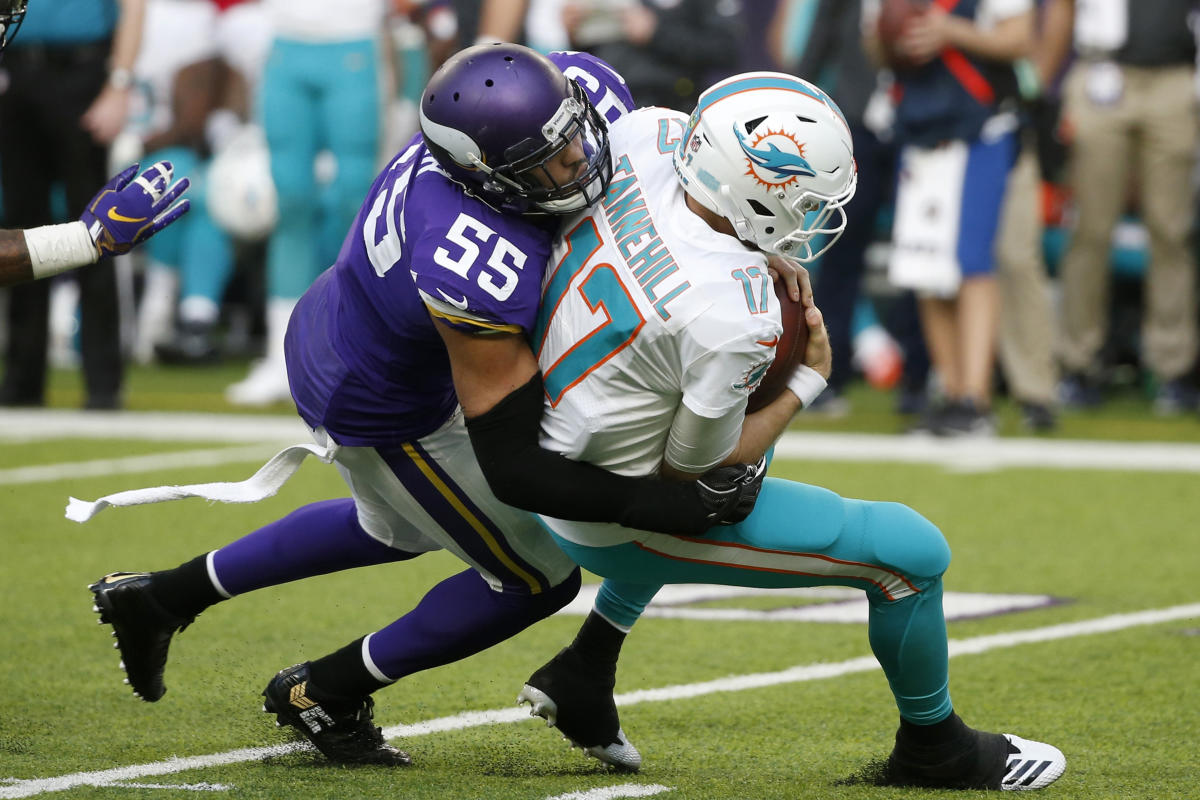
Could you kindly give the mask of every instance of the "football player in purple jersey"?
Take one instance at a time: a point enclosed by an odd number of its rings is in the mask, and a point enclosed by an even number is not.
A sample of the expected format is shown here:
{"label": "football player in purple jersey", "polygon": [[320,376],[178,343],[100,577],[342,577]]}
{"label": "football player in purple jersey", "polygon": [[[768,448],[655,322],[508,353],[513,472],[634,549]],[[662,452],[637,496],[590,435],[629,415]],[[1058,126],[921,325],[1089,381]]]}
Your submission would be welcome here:
{"label": "football player in purple jersey", "polygon": [[332,761],[405,765],[410,757],[387,743],[373,723],[373,692],[413,672],[457,660],[502,641],[567,604],[579,590],[579,570],[552,541],[530,510],[570,519],[616,522],[668,533],[693,534],[746,515],[758,488],[751,468],[730,467],[694,483],[619,476],[539,448],[538,436],[545,392],[527,336],[536,325],[542,281],[560,216],[586,207],[603,195],[611,174],[607,132],[598,108],[618,113],[633,102],[616,73],[583,54],[557,54],[558,63],[516,44],[472,47],[450,58],[431,78],[421,101],[421,132],[397,155],[374,182],[333,266],[317,279],[293,312],[286,340],[287,370],[296,408],[348,482],[354,499],[317,502],[223,547],[161,573],[112,573],[91,586],[102,621],[112,623],[130,685],[145,701],[159,700],[170,638],[206,607],[236,594],[328,572],[413,558],[431,550],[448,549],[471,567],[435,586],[412,612],[326,656],[279,671],[264,690],[264,708],[305,735]]}
{"label": "football player in purple jersey", "polygon": [[[21,230],[0,230],[0,288],[56,274],[93,263],[109,255],[123,253],[154,235],[188,211],[190,201],[180,198],[190,184],[186,177],[172,184],[173,172],[171,162],[164,161],[153,164],[138,176],[138,164],[132,165],[110,180],[93,199],[78,221]],[[6,19],[5,13],[0,11],[0,20]]]}

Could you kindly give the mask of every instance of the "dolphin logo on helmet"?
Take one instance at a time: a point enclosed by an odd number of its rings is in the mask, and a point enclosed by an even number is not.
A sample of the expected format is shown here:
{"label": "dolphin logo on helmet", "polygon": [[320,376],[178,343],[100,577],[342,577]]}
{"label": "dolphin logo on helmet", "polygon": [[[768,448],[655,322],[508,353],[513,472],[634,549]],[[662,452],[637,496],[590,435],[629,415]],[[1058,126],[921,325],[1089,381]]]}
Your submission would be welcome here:
{"label": "dolphin logo on helmet", "polygon": [[[757,174],[759,169],[772,172],[776,184],[788,183],[797,177],[813,177],[818,173],[803,156],[803,146],[797,143],[785,133],[777,134],[798,148],[799,152],[791,153],[780,150],[773,142],[765,141],[766,149],[756,149],[755,144],[751,144],[735,122],[733,129],[739,144]],[[768,132],[767,136],[760,138],[765,139],[775,132]]]}

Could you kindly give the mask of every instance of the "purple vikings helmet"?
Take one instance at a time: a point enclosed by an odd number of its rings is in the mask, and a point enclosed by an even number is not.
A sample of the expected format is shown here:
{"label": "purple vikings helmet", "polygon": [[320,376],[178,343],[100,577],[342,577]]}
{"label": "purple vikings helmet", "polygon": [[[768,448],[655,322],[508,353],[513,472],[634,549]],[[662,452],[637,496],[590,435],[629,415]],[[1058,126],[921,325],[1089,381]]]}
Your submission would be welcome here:
{"label": "purple vikings helmet", "polygon": [[6,47],[15,35],[25,15],[27,7],[27,0],[0,0],[0,53]]}
{"label": "purple vikings helmet", "polygon": [[[585,208],[602,196],[612,175],[607,128],[577,83],[566,78],[549,59],[519,44],[498,43],[467,48],[448,59],[429,80],[420,103],[420,129],[429,148],[443,169],[466,189],[503,212],[566,214]],[[564,183],[555,182],[546,164],[579,137],[586,163],[580,175]]]}

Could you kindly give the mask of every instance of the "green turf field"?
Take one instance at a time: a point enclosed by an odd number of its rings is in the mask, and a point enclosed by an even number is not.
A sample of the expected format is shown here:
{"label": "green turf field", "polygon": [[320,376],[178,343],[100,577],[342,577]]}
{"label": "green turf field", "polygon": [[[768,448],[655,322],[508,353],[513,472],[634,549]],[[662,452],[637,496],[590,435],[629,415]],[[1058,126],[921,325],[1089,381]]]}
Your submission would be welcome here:
{"label": "green turf field", "polygon": [[[239,447],[223,441],[51,437],[13,428],[0,413],[0,580],[6,591],[0,659],[0,797],[461,798],[475,800],[588,800],[650,796],[704,800],[787,798],[922,798],[954,795],[849,784],[845,780],[889,750],[896,716],[882,673],[861,661],[869,652],[863,623],[789,621],[786,609],[824,605],[810,597],[727,598],[680,606],[701,618],[645,618],[628,640],[619,676],[623,726],[646,760],[639,775],[608,774],[512,705],[524,678],[572,638],[581,617],[558,615],[484,654],[407,679],[377,694],[377,722],[414,757],[414,767],[400,770],[331,767],[261,714],[259,693],[276,669],[329,651],[394,619],[460,563],[442,554],[262,591],[212,608],[174,641],[165,697],[157,704],[140,703],[123,684],[107,626],[97,626],[86,584],[110,571],[166,568],[222,544],[308,501],[344,494],[335,470],[310,460],[278,496],[253,506],[208,505],[198,500],[107,511],[83,526],[62,519],[67,496],[86,498],[150,484],[240,479],[259,465],[246,455],[204,467],[171,466],[174,453]],[[776,460],[772,473],[826,486],[847,495],[905,501],[941,525],[955,552],[946,592],[1051,596],[1052,606],[950,622],[952,690],[956,708],[971,725],[1053,742],[1068,755],[1068,773],[1043,795],[1071,799],[1200,797],[1200,692],[1196,666],[1200,652],[1200,527],[1200,476],[1195,469],[1123,471],[1119,457],[1082,469],[1024,467],[990,471],[888,461]],[[1049,444],[1064,445],[1076,438],[1191,443],[1200,444],[1200,419],[1154,420],[1136,395],[1096,414],[1070,418]],[[206,372],[137,371],[132,375],[130,408],[225,411],[219,389],[237,370]],[[899,428],[886,397],[853,394],[857,413],[837,423],[799,419],[796,431],[889,433]],[[66,408],[78,404],[73,376],[56,375],[52,403]],[[703,618],[703,611],[745,610],[741,622]],[[1005,433],[1017,435],[1016,415],[1005,409]],[[162,463],[123,460],[159,454]]]}

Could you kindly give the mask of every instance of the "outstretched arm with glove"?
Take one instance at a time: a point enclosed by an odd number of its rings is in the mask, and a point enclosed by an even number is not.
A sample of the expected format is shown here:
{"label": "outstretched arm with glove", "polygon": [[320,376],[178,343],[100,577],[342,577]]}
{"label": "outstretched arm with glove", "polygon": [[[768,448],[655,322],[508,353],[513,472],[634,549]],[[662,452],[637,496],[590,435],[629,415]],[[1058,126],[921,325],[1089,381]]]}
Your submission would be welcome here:
{"label": "outstretched arm with glove", "polygon": [[176,220],[189,209],[189,200],[180,198],[190,184],[186,177],[174,182],[171,162],[162,161],[154,164],[139,175],[137,164],[132,165],[110,180],[93,199],[77,221],[22,230],[0,230],[0,288],[45,277],[90,264],[110,255],[125,253]]}

